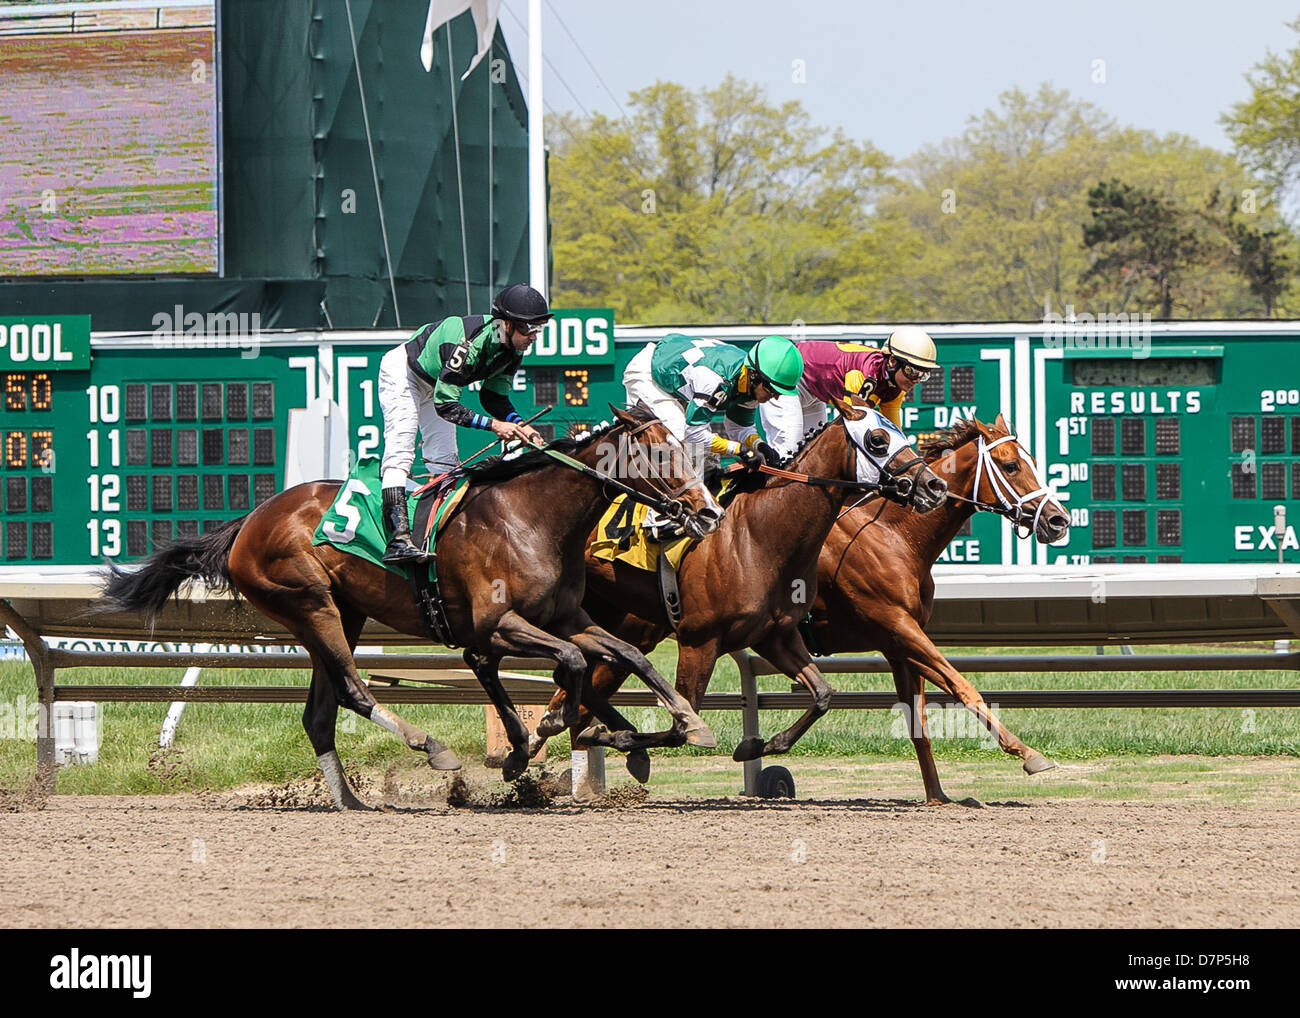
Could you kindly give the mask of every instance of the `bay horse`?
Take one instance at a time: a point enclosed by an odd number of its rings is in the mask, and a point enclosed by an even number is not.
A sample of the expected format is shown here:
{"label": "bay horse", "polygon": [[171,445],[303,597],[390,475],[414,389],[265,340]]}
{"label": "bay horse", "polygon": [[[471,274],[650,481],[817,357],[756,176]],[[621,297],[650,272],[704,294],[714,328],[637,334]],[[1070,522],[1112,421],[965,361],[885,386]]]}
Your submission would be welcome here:
{"label": "bay horse", "polygon": [[[507,654],[555,660],[554,681],[572,697],[565,716],[576,723],[580,700],[599,717],[607,716],[605,702],[583,694],[588,659],[613,662],[638,674],[659,695],[689,744],[715,746],[713,733],[640,652],[595,624],[583,609],[586,540],[612,499],[611,478],[592,469],[597,463],[643,464],[629,471],[627,487],[681,519],[688,531],[703,535],[715,529],[722,512],[684,454],[662,457],[657,451],[681,444],[647,408],[639,406],[615,411],[615,422],[582,437],[555,441],[546,448],[569,456],[590,472],[581,472],[540,450],[467,468],[470,488],[437,542],[438,575],[450,629],[466,648],[463,656],[499,711],[513,747],[505,762],[507,779],[527,768],[527,730],[500,682],[497,664]],[[249,514],[208,533],[170,544],[130,573],[110,564],[103,595],[103,609],[156,613],[186,580],[200,579],[215,589],[230,588],[295,636],[311,656],[312,677],[302,722],[339,810],[367,808],[350,787],[335,749],[335,723],[341,705],[397,735],[438,770],[455,770],[461,765],[452,750],[375,700],[357,672],[352,655],[366,619],[372,617],[405,634],[428,637],[408,579],[329,544],[312,544],[318,523],[337,497],[342,481],[318,481],[299,485],[275,495]]]}
{"label": "bay horse", "polygon": [[[906,479],[907,500],[921,513],[941,505],[947,487],[911,448],[905,436],[878,412],[837,401],[840,418],[808,436],[783,468],[855,485],[806,483],[770,475],[753,475],[733,498],[718,530],[691,548],[682,559],[677,575],[683,616],[676,634],[679,649],[675,687],[697,711],[719,655],[750,646],[809,691],[813,703],[792,726],[769,740],[747,739],[734,751],[736,761],[785,752],[829,709],[833,690],[813,662],[797,629],[816,593],[818,554],[843,504],[885,473]],[[586,609],[606,627],[646,652],[671,632],[654,573],[588,556]],[[627,767],[643,783],[650,773],[646,747],[682,744],[680,731],[640,734],[624,719],[615,732],[599,725],[576,734],[578,744],[607,745],[628,752]],[[535,754],[548,737],[570,726],[564,714],[567,693],[557,692],[529,744]],[[602,697],[610,696],[627,676],[627,669],[602,662],[593,667],[592,684]]]}
{"label": "bay horse", "polygon": [[1045,756],[1025,744],[999,722],[974,686],[955,669],[923,631],[933,613],[934,585],[931,569],[941,553],[975,511],[994,511],[1033,533],[1041,544],[1061,540],[1070,527],[1069,514],[1039,477],[1033,458],[1019,443],[1000,413],[992,427],[971,419],[920,443],[917,449],[949,484],[949,499],[940,510],[923,517],[886,504],[855,508],[833,527],[818,559],[818,591],[811,610],[813,642],[823,654],[878,650],[888,659],[919,763],[928,805],[950,803],[939,782],[924,711],[924,678],[956,697],[997,737],[1000,749],[1021,759],[1029,775],[1055,766]]}

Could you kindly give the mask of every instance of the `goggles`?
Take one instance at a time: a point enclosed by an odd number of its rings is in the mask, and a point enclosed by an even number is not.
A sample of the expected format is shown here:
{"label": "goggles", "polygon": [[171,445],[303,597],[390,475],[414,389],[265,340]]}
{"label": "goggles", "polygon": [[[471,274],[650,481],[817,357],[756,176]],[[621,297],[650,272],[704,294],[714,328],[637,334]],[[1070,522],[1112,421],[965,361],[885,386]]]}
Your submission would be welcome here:
{"label": "goggles", "polygon": [[927,380],[931,377],[931,370],[916,367],[906,362],[900,361],[900,366],[905,375],[910,379],[917,381],[923,382]]}

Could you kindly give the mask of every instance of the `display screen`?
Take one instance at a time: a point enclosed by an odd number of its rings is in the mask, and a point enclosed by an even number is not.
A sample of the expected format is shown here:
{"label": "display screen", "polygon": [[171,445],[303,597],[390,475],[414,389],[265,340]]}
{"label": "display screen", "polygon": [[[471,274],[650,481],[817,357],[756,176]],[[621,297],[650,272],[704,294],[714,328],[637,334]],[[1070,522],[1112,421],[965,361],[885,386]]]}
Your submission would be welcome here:
{"label": "display screen", "polygon": [[84,2],[0,6],[0,119],[5,139],[0,148],[0,274],[6,277],[146,273],[215,273],[219,269],[215,2],[129,7],[98,11]]}
{"label": "display screen", "polygon": [[1146,386],[1186,386],[1216,384],[1219,360],[1215,358],[1170,358],[1137,359],[1123,358],[1085,358],[1069,361],[1071,372],[1071,383],[1076,386],[1121,386],[1125,387]]}
{"label": "display screen", "polygon": [[566,406],[587,406],[589,401],[589,371],[585,369],[566,369],[564,373],[564,402]]}

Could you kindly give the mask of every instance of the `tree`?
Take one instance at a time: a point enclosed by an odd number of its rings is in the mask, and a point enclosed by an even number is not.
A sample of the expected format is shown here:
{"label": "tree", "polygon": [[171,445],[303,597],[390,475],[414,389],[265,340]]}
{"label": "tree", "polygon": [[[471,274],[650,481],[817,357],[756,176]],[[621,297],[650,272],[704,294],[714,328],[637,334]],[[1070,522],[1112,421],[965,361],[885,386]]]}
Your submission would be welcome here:
{"label": "tree", "polygon": [[1226,260],[1245,280],[1251,293],[1263,301],[1264,317],[1271,317],[1279,298],[1287,289],[1294,268],[1289,247],[1293,240],[1284,228],[1267,229],[1247,224],[1239,218],[1240,210],[1238,199],[1232,196],[1221,211],[1220,193],[1215,192],[1206,204],[1211,216],[1223,235],[1226,245]]}
{"label": "tree", "polygon": [[[1245,76],[1252,92],[1247,100],[1235,104],[1219,119],[1236,148],[1239,158],[1253,172],[1259,174],[1276,193],[1283,194],[1293,190],[1300,181],[1300,44],[1281,56],[1270,53]],[[1300,33],[1300,18],[1287,24],[1292,31]]]}
{"label": "tree", "polygon": [[1170,319],[1179,276],[1203,254],[1203,245],[1185,210],[1148,190],[1132,187],[1113,178],[1109,183],[1100,183],[1088,191],[1088,203],[1093,218],[1083,226],[1083,243],[1091,249],[1107,246],[1083,276],[1084,280],[1100,279],[1136,290],[1148,283],[1157,289],[1160,303],[1159,318]]}
{"label": "tree", "polygon": [[769,104],[760,88],[728,76],[718,87],[694,92],[664,81],[632,94],[628,121],[563,116],[550,120],[552,215],[556,272],[554,301],[614,306],[620,319],[658,323],[818,319],[823,295],[838,283],[843,255],[870,226],[871,208],[888,180],[889,159],[870,145],[815,127],[799,103]]}

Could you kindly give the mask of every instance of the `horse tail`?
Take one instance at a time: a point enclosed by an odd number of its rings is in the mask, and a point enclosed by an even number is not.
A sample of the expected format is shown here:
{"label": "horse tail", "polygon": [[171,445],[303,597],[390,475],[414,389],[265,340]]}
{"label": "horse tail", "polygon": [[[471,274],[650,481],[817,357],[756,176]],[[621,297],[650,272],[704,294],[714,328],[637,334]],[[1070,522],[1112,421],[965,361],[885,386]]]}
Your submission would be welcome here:
{"label": "horse tail", "polygon": [[200,579],[215,593],[233,590],[229,568],[229,553],[248,516],[228,522],[213,530],[194,537],[179,539],[161,548],[134,569],[127,570],[110,561],[101,596],[103,611],[144,612],[151,620],[187,579]]}

